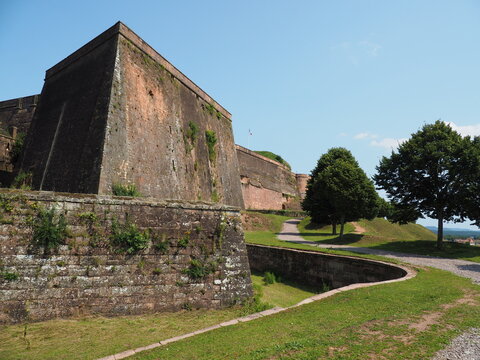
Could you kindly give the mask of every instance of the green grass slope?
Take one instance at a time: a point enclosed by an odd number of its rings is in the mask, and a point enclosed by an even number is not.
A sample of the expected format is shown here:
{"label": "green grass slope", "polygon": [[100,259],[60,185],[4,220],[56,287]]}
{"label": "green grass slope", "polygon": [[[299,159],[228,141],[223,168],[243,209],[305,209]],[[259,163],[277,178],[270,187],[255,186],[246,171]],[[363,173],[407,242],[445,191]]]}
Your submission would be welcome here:
{"label": "green grass slope", "polygon": [[284,165],[289,169],[291,169],[291,168],[290,164],[286,161],[279,155],[276,154],[269,151],[254,151],[254,152],[259,154],[272,160]]}
{"label": "green grass slope", "polygon": [[420,269],[416,278],[406,281],[359,289],[337,294],[329,298],[267,317],[202,334],[150,351],[135,354],[131,359],[198,360],[235,359],[239,360],[286,359],[388,359],[405,360],[428,359],[464,330],[477,325],[480,320],[479,288],[468,280],[436,269]]}
{"label": "green grass slope", "polygon": [[436,249],[436,235],[426,228],[420,225],[411,223],[404,225],[393,224],[384,219],[378,218],[371,221],[367,220],[359,220],[357,224],[364,228],[365,232],[358,234],[354,233],[354,228],[350,223],[346,228],[346,234],[342,240],[337,236],[331,235],[331,226],[320,226],[310,223],[310,218],[306,217],[298,226],[301,236],[307,240],[313,241],[324,244],[334,244],[349,245],[359,247],[366,247],[391,251],[460,259],[476,262],[480,262],[480,248],[462,244],[447,242],[444,243],[444,249],[440,250]]}
{"label": "green grass slope", "polygon": [[367,220],[361,220],[357,223],[366,230],[365,236],[380,237],[384,239],[400,240],[404,241],[409,240],[435,240],[436,236],[433,232],[419,224],[410,223],[404,225],[394,224],[382,218],[377,218],[371,221]]}

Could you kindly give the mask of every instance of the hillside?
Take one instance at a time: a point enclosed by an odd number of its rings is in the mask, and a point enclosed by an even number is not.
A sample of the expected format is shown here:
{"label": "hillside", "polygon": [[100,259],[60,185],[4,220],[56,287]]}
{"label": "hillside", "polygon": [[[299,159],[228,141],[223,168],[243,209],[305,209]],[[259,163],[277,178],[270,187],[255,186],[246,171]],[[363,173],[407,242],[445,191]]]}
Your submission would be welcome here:
{"label": "hillside", "polygon": [[480,262],[480,247],[475,247],[463,244],[448,242],[444,242],[443,249],[437,249],[436,244],[436,235],[428,229],[420,225],[411,223],[404,225],[393,224],[384,219],[378,218],[371,221],[365,220],[361,220],[357,222],[359,226],[364,228],[365,231],[360,234],[354,232],[354,226],[350,222],[346,227],[346,234],[341,241],[338,236],[331,235],[331,226],[316,227],[310,223],[309,217],[300,222],[298,227],[302,237],[307,240],[325,244],[334,244],[349,245],[357,247],[368,247],[377,249],[390,251],[435,256],[449,258],[463,259],[475,262]]}
{"label": "hillside", "polygon": [[436,238],[434,233],[430,230],[418,224],[411,223],[403,225],[394,224],[382,218],[377,218],[371,221],[367,220],[362,220],[358,221],[358,224],[367,230],[364,235],[368,236],[381,237],[386,239],[406,241],[411,240],[435,240]]}
{"label": "hillside", "polygon": [[421,225],[411,223],[404,225],[393,224],[386,220],[381,218],[377,218],[373,220],[361,220],[356,223],[366,231],[359,234],[355,233],[355,228],[353,223],[346,224],[344,239],[340,241],[339,237],[331,234],[331,226],[319,226],[310,223],[310,218],[306,217],[299,225],[299,230],[304,238],[309,240],[323,243],[342,244],[357,246],[373,246],[387,243],[396,242],[414,241],[418,240],[431,241],[435,241],[435,234]]}
{"label": "hillside", "polygon": [[272,160],[284,165],[289,169],[291,170],[291,168],[290,164],[286,161],[279,155],[276,154],[269,151],[254,151],[254,152],[259,154]]}

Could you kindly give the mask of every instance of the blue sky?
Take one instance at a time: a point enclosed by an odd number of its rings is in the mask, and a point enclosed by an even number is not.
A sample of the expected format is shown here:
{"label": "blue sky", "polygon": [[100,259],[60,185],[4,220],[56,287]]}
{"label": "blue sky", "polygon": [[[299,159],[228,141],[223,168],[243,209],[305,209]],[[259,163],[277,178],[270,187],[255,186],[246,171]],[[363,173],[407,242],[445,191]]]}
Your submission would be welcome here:
{"label": "blue sky", "polygon": [[233,126],[236,143],[257,150],[271,150],[288,160],[295,172],[309,173],[319,157],[331,147],[342,146],[350,149],[368,175],[372,176],[381,157],[389,154],[394,146],[427,123],[442,119],[463,133],[480,135],[480,20],[480,2],[476,1],[285,1],[281,0],[163,1],[55,1],[0,0],[0,100],[40,93],[45,71],[120,19],[233,114]]}

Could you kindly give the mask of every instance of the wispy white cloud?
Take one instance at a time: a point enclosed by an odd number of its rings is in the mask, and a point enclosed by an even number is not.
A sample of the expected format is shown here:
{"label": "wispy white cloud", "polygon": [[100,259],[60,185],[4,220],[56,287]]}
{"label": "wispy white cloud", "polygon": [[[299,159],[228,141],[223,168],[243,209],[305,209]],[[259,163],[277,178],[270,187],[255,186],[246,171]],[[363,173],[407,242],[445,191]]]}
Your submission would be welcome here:
{"label": "wispy white cloud", "polygon": [[346,137],[349,135],[347,133],[343,132],[339,134],[338,135],[338,136],[342,137]]}
{"label": "wispy white cloud", "polygon": [[395,139],[393,138],[383,138],[383,139],[376,141],[378,140],[372,140],[370,143],[371,146],[380,147],[382,147],[388,150],[394,150],[398,148],[398,146],[407,140],[406,138]]}
{"label": "wispy white cloud", "polygon": [[356,139],[373,139],[378,138],[378,135],[370,133],[371,132],[364,132],[354,135],[355,140]]}
{"label": "wispy white cloud", "polygon": [[370,41],[364,40],[358,42],[358,46],[362,47],[370,56],[374,57],[378,56],[378,54],[380,50],[382,47],[381,45]]}
{"label": "wispy white cloud", "polygon": [[480,124],[466,125],[464,126],[458,125],[453,122],[446,122],[446,124],[450,125],[451,128],[459,133],[463,136],[480,136]]}
{"label": "wispy white cloud", "polygon": [[368,40],[361,40],[356,42],[348,41],[344,41],[332,47],[332,49],[344,54],[351,64],[355,66],[359,65],[362,61],[366,61],[367,59],[379,56],[380,51],[383,47],[379,44]]}

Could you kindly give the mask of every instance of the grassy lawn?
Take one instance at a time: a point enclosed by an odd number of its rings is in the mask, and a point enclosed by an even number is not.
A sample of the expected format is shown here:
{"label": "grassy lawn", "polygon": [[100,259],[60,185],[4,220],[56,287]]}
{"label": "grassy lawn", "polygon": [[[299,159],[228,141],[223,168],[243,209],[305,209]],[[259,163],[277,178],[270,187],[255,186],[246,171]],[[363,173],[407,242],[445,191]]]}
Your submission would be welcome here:
{"label": "grassy lawn", "polygon": [[439,270],[431,269],[419,269],[418,276],[412,280],[360,289],[338,294],[326,299],[283,312],[279,314],[207,333],[134,356],[134,359],[269,359],[363,359],[372,358],[395,359],[427,359],[461,332],[480,323],[480,288],[467,280]]}
{"label": "grassy lawn", "polygon": [[372,221],[362,220],[357,223],[367,231],[363,234],[352,234],[353,226],[349,224],[348,230],[342,241],[338,236],[331,236],[331,226],[316,227],[310,223],[310,218],[304,218],[298,226],[301,235],[304,239],[325,244],[336,244],[347,245],[393,251],[450,258],[462,259],[480,263],[480,248],[462,244],[445,242],[443,250],[438,250],[435,245],[436,243],[436,236],[429,230],[420,225],[414,224],[400,225],[391,223],[386,220],[377,218]]}
{"label": "grassy lawn", "polygon": [[299,302],[320,292],[306,286],[301,286],[292,282],[281,280],[271,284],[267,284],[265,283],[263,274],[255,273],[252,276],[252,281],[255,286],[260,289],[262,295],[260,299],[263,302],[274,306],[285,307],[291,306]]}
{"label": "grassy lawn", "polygon": [[300,250],[315,251],[330,254],[358,257],[394,263],[400,263],[398,260],[392,259],[374,255],[363,254],[347,251],[326,249],[310,246],[312,245],[304,244],[292,243],[280,240],[276,237],[279,230],[277,231],[245,231],[245,239],[246,243],[270,246],[282,247],[296,249]]}
{"label": "grassy lawn", "polygon": [[[36,323],[28,324],[26,328],[26,337],[24,337],[25,325],[0,326],[0,359],[4,360],[17,359],[94,359],[138,347],[147,345],[179,335],[187,333],[245,315],[254,308],[237,306],[232,308],[221,310],[198,310],[135,316],[127,316],[110,318],[104,317],[93,317],[65,320],[54,320]],[[289,282],[282,282],[266,285],[263,280],[263,274],[253,274],[252,281],[261,294],[260,301],[272,307],[276,306],[287,307],[297,303],[306,298],[316,294],[312,289]]]}
{"label": "grassy lawn", "polygon": [[[329,298],[267,317],[202,334],[158,349],[136,355],[133,359],[315,359],[321,358],[342,359],[382,358],[387,359],[424,359],[430,357],[461,332],[480,323],[480,287],[467,280],[440,270],[419,267],[417,277],[408,281],[365,288],[337,294]],[[67,320],[55,320],[27,325],[26,338],[23,325],[0,326],[0,359],[93,359],[152,343],[245,315],[245,308],[235,307],[223,310],[198,310],[138,316],[128,316],[112,318],[98,317]],[[252,274],[252,280],[261,293],[261,301],[276,306],[286,307],[312,295],[316,291],[287,283],[264,284],[263,274]],[[268,224],[262,224],[262,231],[246,231],[246,240],[252,243],[287,247],[392,261],[376,256],[355,254],[344,251],[321,250],[307,245],[287,243],[276,239],[275,235],[288,217],[266,214],[269,218]],[[314,232],[323,230],[305,229]]]}
{"label": "grassy lawn", "polygon": [[25,326],[21,325],[0,326],[0,359],[5,360],[16,359],[20,360],[29,359],[94,359],[156,342],[160,340],[183,334],[226,321],[243,315],[239,307],[222,310],[198,310],[137,316],[126,316],[110,318],[104,317],[94,317],[66,320],[54,320],[36,323],[28,324],[26,340],[23,335]]}

